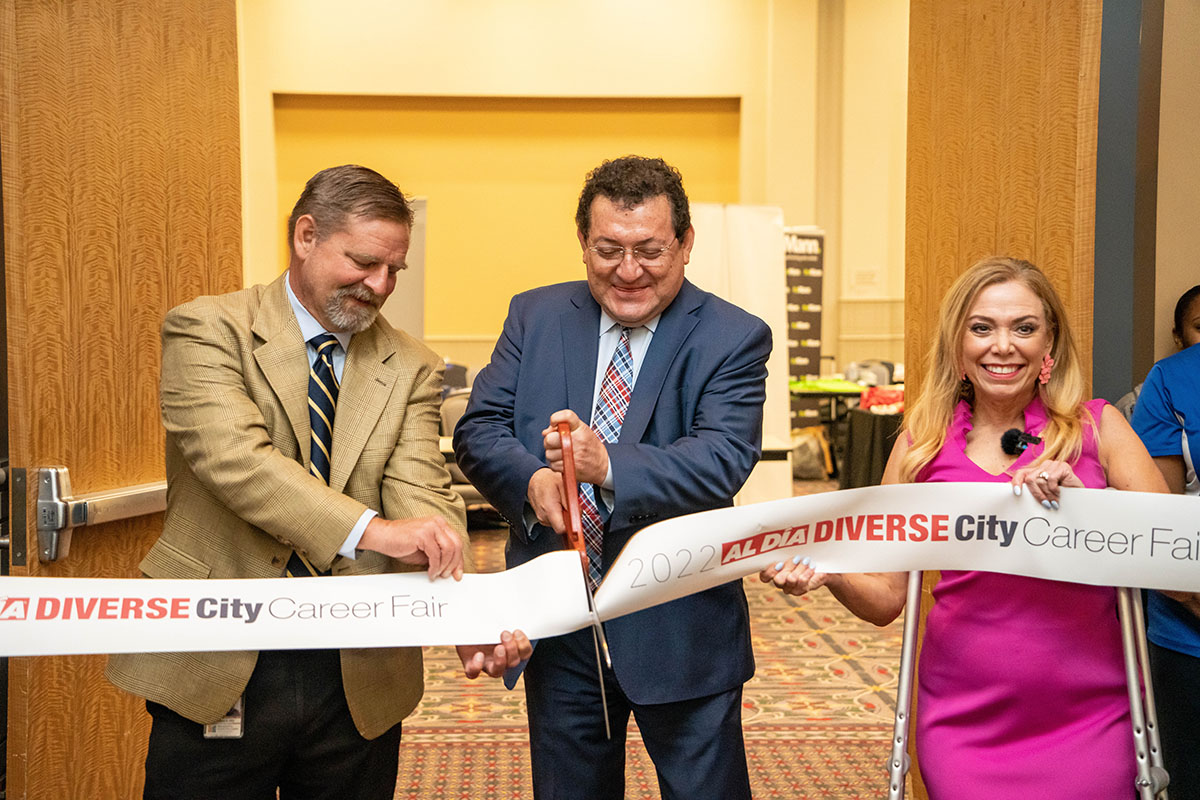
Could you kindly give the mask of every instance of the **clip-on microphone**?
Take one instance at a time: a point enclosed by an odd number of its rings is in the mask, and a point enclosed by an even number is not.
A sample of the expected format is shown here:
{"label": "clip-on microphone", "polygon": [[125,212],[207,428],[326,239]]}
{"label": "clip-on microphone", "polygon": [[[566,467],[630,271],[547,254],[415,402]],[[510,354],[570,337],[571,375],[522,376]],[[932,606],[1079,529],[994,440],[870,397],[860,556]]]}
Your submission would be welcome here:
{"label": "clip-on microphone", "polygon": [[1009,455],[1017,455],[1024,451],[1030,444],[1037,444],[1041,442],[1041,438],[1024,432],[1016,428],[1011,428],[1003,433],[1000,441],[1003,452]]}

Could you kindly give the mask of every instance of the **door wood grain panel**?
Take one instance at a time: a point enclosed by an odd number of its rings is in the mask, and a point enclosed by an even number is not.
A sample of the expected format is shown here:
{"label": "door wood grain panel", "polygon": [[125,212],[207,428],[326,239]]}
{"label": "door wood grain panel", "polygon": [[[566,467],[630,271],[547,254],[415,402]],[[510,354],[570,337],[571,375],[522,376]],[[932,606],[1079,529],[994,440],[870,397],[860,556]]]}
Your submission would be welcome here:
{"label": "door wood grain panel", "polygon": [[[9,361],[11,461],[17,468],[67,464],[76,494],[157,480],[163,477],[163,437],[158,411],[159,329],[165,310],[198,294],[230,291],[241,286],[236,19],[234,2],[172,2],[168,0],[12,1],[0,5],[0,159],[3,175]],[[18,658],[10,662],[9,798],[139,797],[148,720],[141,701],[115,690],[103,678],[104,657]],[[40,565],[35,530],[26,531],[32,563],[17,575],[135,577],[138,562],[161,530],[161,515],[77,530],[67,560]]]}
{"label": "door wood grain panel", "polygon": [[981,257],[998,253],[1029,259],[1050,276],[1068,308],[1084,365],[1090,365],[1092,314],[1092,266],[1094,247],[1096,130],[1100,42],[1100,0],[1049,0],[1044,3],[1009,3],[1002,0],[912,1],[911,8],[906,230],[906,376],[910,393],[918,392],[942,294],[956,276]]}
{"label": "door wood grain panel", "polygon": [[[1090,371],[1092,343],[1092,287],[1095,223],[1096,129],[1098,107],[1101,0],[1047,0],[1041,3],[1010,3],[1003,0],[911,0],[910,11],[909,109],[906,203],[906,388],[910,404],[917,395],[926,367],[926,355],[936,334],[941,296],[957,276],[978,259],[995,253],[1028,259],[1047,272],[1065,302],[1084,368]],[[931,605],[936,573],[927,573],[922,598],[922,624]],[[928,798],[919,774],[919,754],[914,754],[913,797]]]}

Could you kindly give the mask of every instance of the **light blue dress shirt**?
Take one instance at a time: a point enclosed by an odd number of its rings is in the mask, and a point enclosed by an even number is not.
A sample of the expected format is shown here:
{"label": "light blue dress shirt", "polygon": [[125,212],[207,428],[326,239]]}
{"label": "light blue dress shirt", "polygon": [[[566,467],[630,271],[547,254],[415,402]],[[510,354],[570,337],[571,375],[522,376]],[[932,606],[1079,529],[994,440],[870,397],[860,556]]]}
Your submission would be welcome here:
{"label": "light blue dress shirt", "polygon": [[[293,292],[289,277],[285,282],[288,298],[306,344],[307,359],[310,366],[315,360],[318,352],[309,340],[321,334],[330,333],[336,338],[340,346],[333,349],[332,359],[335,376],[340,385],[352,333],[326,331],[319,321],[306,309]],[[377,514],[373,509],[366,509],[363,513],[338,551],[339,555],[351,559],[355,559],[355,550],[361,539],[367,525]]]}

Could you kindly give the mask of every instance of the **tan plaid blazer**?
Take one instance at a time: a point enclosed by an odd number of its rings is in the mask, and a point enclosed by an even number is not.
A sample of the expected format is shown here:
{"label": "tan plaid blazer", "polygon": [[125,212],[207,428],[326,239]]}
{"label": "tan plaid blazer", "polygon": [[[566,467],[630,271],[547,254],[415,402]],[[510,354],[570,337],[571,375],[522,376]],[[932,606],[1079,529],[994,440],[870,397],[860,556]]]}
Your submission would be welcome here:
{"label": "tan plaid blazer", "polygon": [[[202,297],[170,311],[164,323],[161,404],[166,436],[167,507],[162,534],[139,567],[150,578],[280,578],[293,547],[321,569],[331,568],[335,575],[368,574],[415,569],[370,551],[351,561],[336,553],[366,507],[390,519],[440,514],[462,535],[466,552],[465,516],[461,500],[453,493],[438,442],[442,362],[425,345],[381,320],[352,338],[343,373],[333,434],[330,487],[308,474],[310,432],[307,406],[308,364],[306,350],[281,277],[272,283],[221,296]],[[257,652],[118,654],[110,659],[106,674],[118,687],[166,706],[195,721],[210,724],[225,714],[244,690],[257,660]],[[356,725],[365,738],[374,738],[408,715],[424,691],[420,648],[342,650],[343,687]]]}

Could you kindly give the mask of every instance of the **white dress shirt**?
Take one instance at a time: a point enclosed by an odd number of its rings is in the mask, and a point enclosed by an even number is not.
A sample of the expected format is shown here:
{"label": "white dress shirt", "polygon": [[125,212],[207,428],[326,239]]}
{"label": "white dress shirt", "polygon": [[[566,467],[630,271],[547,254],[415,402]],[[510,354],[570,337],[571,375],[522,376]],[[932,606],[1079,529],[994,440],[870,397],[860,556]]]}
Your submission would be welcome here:
{"label": "white dress shirt", "polygon": [[[598,402],[605,374],[619,343],[622,326],[601,308],[599,330],[599,342],[592,405],[593,412],[591,418],[595,419]],[[632,371],[631,394],[636,382],[641,366],[660,318],[660,313],[643,325],[631,328],[629,338],[632,361]],[[606,477],[601,487],[601,495],[607,507],[611,510],[613,503],[613,483],[612,466],[610,460]]]}

